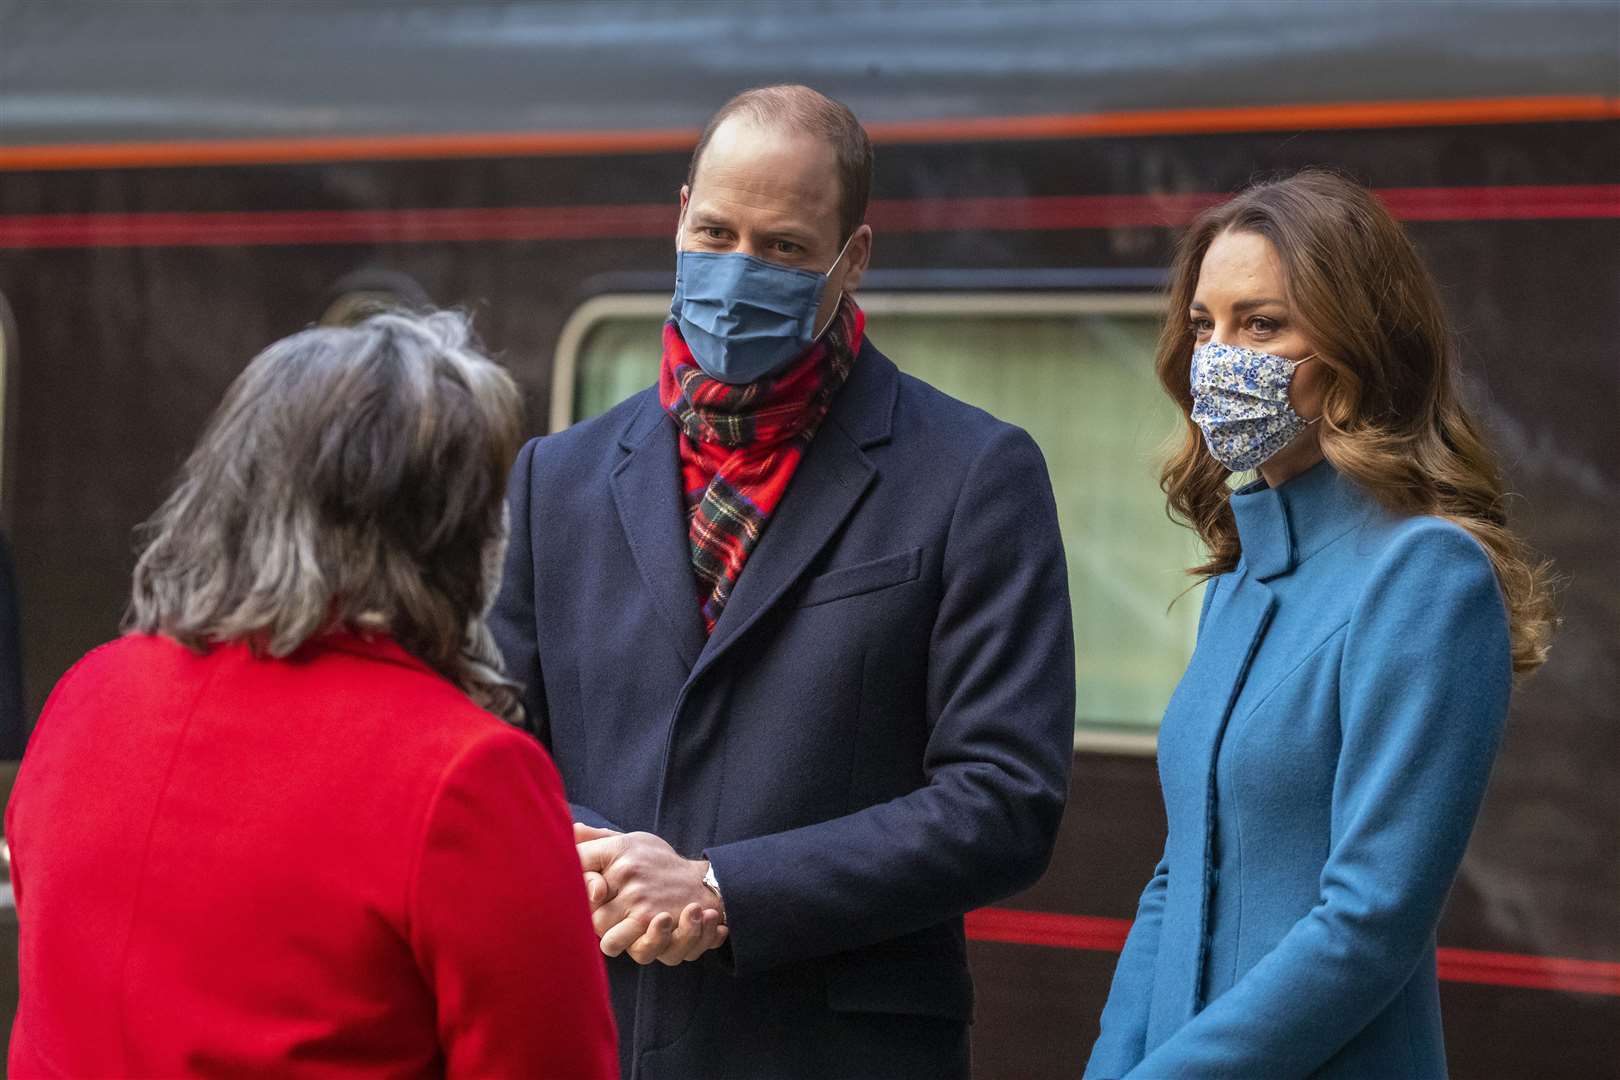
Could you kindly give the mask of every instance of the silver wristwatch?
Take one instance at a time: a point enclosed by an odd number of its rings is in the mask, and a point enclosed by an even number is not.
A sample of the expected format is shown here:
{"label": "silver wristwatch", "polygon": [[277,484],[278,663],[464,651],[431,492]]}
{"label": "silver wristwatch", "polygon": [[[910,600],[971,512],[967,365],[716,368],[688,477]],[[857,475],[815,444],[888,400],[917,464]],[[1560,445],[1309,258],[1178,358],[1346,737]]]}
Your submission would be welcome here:
{"label": "silver wristwatch", "polygon": [[715,872],[711,862],[701,882],[717,896],[723,903],[723,898]]}

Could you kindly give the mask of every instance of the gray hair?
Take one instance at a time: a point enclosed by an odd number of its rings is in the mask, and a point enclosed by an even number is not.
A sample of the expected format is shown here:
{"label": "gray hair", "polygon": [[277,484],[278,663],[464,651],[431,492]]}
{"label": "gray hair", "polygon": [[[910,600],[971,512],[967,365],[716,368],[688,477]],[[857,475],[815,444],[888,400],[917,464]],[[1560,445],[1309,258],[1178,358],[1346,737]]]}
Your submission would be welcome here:
{"label": "gray hair", "polygon": [[341,628],[387,633],[490,711],[515,724],[523,719],[517,688],[505,675],[485,616],[499,579],[506,474],[522,439],[521,398],[510,376],[475,350],[465,317],[443,311],[427,315],[382,314],[351,328],[312,328],[281,340],[257,356],[233,383],[183,469],[176,489],[139,532],[144,546],[135,570],[125,630],[164,634],[197,651],[244,639],[259,653],[283,658],[320,634]]}

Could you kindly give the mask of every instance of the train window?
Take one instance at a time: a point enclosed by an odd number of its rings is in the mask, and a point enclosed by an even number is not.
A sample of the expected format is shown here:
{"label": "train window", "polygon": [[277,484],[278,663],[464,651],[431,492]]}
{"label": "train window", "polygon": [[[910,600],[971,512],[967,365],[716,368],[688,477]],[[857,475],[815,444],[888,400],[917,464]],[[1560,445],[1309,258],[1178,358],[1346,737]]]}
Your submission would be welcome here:
{"label": "train window", "polygon": [[[870,294],[861,297],[873,339],[906,371],[1028,430],[1041,447],[1051,472],[1067,549],[1074,602],[1079,688],[1076,746],[1122,752],[1151,752],[1164,705],[1191,653],[1200,601],[1182,570],[1199,559],[1193,534],[1167,520],[1155,473],[1157,451],[1176,426],[1176,410],[1158,388],[1151,364],[1163,308],[1157,297],[1136,295]],[[552,430],[599,413],[655,380],[660,326],[669,302],[662,295],[593,298],[575,312],[560,337],[553,387]]]}

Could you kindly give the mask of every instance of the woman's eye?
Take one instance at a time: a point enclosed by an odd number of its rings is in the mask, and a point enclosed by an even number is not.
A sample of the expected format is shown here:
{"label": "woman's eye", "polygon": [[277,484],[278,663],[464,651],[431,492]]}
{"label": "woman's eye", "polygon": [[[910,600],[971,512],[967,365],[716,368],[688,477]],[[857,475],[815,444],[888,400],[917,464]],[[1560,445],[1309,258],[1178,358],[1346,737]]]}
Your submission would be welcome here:
{"label": "woman's eye", "polygon": [[1276,332],[1280,325],[1275,321],[1266,317],[1256,316],[1250,320],[1249,326],[1251,331],[1258,334],[1270,334]]}
{"label": "woman's eye", "polygon": [[1202,336],[1211,332],[1213,328],[1210,320],[1201,318],[1195,318],[1189,321],[1189,329],[1195,336]]}

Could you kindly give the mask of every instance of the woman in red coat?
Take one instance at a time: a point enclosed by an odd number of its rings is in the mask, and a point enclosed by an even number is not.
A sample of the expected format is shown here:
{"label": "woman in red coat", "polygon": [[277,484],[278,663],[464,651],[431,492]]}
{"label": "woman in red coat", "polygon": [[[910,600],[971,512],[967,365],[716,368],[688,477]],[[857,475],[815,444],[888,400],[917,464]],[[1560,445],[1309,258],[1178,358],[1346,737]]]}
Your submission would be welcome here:
{"label": "woman in red coat", "polygon": [[20,926],[20,1005],[9,1050],[10,1076],[618,1077],[613,1024],[563,792],[551,761],[518,727],[520,707],[483,622],[504,542],[503,483],[520,438],[518,393],[506,374],[468,348],[465,322],[444,313],[423,319],[383,315],[353,329],[311,329],[270,347],[235,382],[167,502],[148,525],[124,637],[94,650],[58,683],[32,737],[5,819]]}

